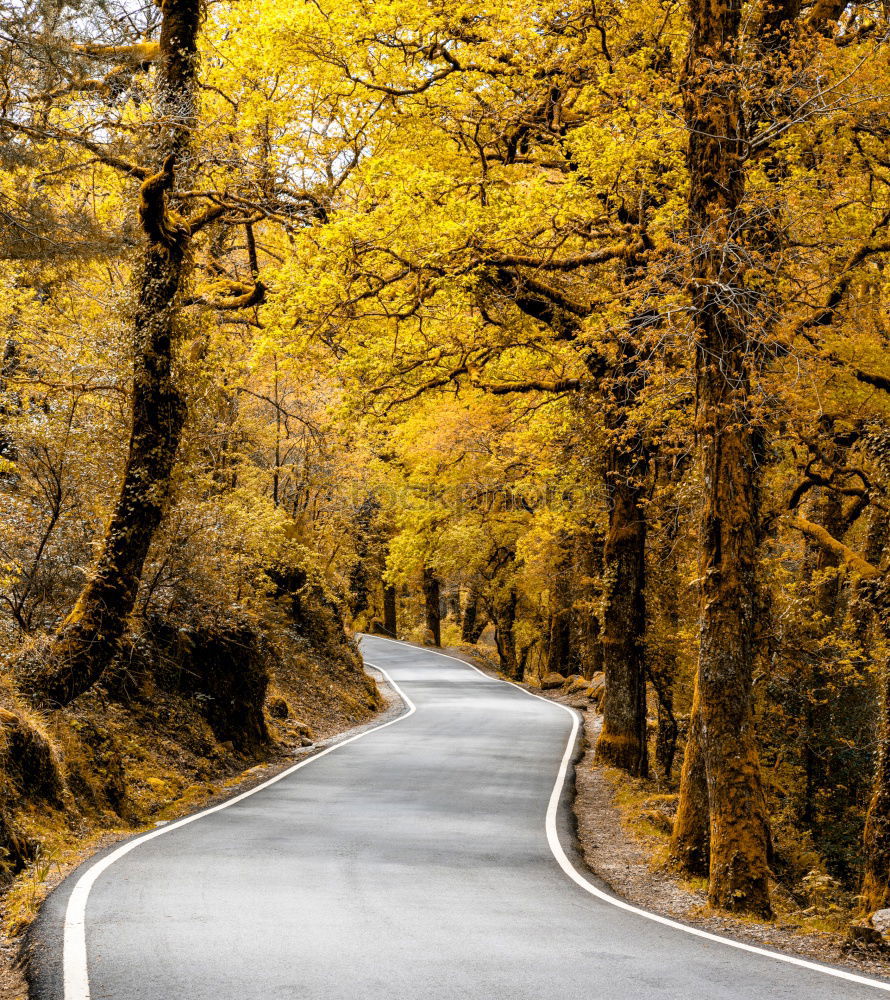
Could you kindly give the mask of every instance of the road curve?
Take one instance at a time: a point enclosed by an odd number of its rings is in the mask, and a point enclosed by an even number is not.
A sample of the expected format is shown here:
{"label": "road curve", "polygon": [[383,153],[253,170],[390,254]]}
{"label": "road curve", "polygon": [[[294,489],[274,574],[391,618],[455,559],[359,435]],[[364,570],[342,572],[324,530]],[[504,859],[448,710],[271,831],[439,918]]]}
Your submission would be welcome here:
{"label": "road curve", "polygon": [[570,841],[565,803],[552,809],[547,833],[548,802],[571,751],[572,713],[441,654],[369,637],[362,644],[367,661],[385,670],[415,710],[296,768],[281,779],[191,820],[128,842],[79,868],[47,901],[35,931],[34,994],[41,1000],[269,1000],[686,1000],[861,999],[879,997],[888,984],[857,982],[685,932],[598,897],[561,851]]}

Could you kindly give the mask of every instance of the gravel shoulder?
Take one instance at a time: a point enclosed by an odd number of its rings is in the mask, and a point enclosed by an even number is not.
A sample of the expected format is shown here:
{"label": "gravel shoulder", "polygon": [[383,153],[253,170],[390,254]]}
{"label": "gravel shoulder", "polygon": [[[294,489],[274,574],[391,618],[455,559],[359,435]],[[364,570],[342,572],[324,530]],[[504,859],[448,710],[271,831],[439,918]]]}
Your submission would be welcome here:
{"label": "gravel shoulder", "polygon": [[599,714],[589,711],[585,713],[585,750],[577,766],[574,806],[580,849],[586,865],[619,896],[640,907],[732,939],[871,975],[890,978],[890,961],[877,950],[860,946],[851,951],[844,935],[836,932],[802,930],[780,915],[772,922],[738,918],[710,909],[704,888],[695,888],[682,881],[659,863],[664,841],[642,837],[630,828],[616,799],[616,776],[593,762],[594,748],[601,721]]}

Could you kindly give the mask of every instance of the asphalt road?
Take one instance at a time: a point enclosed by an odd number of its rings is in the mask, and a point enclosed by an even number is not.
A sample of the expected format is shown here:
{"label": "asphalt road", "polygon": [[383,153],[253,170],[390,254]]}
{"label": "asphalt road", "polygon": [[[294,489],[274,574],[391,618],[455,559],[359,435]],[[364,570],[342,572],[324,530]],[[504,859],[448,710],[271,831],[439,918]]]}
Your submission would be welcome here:
{"label": "asphalt road", "polygon": [[36,996],[47,1000],[269,1000],[607,1000],[852,999],[881,996],[879,989],[684,932],[603,900],[592,876],[574,871],[566,804],[556,794],[547,824],[550,797],[571,754],[572,714],[448,657],[380,639],[363,641],[366,660],[385,669],[416,710],[306,763],[277,782],[186,823],[127,844],[83,866],[50,897],[36,929]]}

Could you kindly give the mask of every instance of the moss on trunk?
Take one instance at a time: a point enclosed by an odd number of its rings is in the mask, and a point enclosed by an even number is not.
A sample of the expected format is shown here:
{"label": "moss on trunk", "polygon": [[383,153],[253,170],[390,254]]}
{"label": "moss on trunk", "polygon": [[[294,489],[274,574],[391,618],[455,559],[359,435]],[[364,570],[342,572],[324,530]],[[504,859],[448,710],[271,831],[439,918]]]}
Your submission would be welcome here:
{"label": "moss on trunk", "polygon": [[431,568],[424,568],[423,575],[423,586],[425,621],[426,627],[432,644],[439,648],[441,643],[440,582]]}
{"label": "moss on trunk", "polygon": [[397,620],[397,592],[395,586],[390,584],[384,584],[383,589],[383,609],[384,617],[383,626],[385,634],[392,638],[396,638],[398,633]]}
{"label": "moss on trunk", "polygon": [[699,539],[700,629],[698,688],[710,817],[710,902],[717,907],[765,916],[771,912],[768,882],[769,833],[755,737],[752,691],[758,503],[757,470],[760,431],[751,408],[748,364],[756,352],[755,337],[747,327],[755,322],[745,284],[745,254],[727,250],[745,238],[743,219],[745,129],[735,59],[741,20],[741,0],[714,5],[706,0],[690,0],[692,36],[682,81],[686,122],[689,133],[689,215],[696,372],[696,449],[704,484]]}
{"label": "moss on trunk", "polygon": [[694,693],[681,778],[681,787],[677,813],[674,824],[670,848],[671,861],[681,870],[691,875],[708,876],[710,858],[709,805],[701,727],[701,714],[697,683]]}
{"label": "moss on trunk", "polygon": [[481,605],[476,589],[471,588],[467,596],[462,615],[461,638],[463,642],[476,645],[487,623],[487,618]]}
{"label": "moss on trunk", "polygon": [[502,596],[497,602],[495,610],[495,640],[500,662],[500,668],[507,677],[520,680],[522,671],[517,656],[514,628],[515,624],[518,599],[517,591],[511,589],[507,594]]}
{"label": "moss on trunk", "polygon": [[558,673],[569,676],[575,672],[573,659],[572,636],[573,611],[571,569],[571,540],[567,532],[560,532],[559,542],[562,555],[556,567],[554,583],[551,592],[551,601],[552,607],[547,638],[547,673]]}
{"label": "moss on trunk", "polygon": [[[881,701],[878,725],[878,753],[872,795],[866,817],[863,840],[864,856],[864,872],[860,894],[862,908],[868,913],[890,906],[890,664],[885,660],[881,665]],[[890,628],[885,617],[882,630],[886,638],[890,638]],[[884,590],[885,603],[888,591]]]}
{"label": "moss on trunk", "polygon": [[639,507],[639,490],[623,475],[617,476],[611,492],[609,530],[605,541],[603,583],[604,592],[601,640],[605,681],[605,693],[603,701],[603,725],[597,746],[597,759],[637,776],[645,776],[648,772],[646,717],[646,694],[643,638],[645,626],[644,579],[646,524]]}

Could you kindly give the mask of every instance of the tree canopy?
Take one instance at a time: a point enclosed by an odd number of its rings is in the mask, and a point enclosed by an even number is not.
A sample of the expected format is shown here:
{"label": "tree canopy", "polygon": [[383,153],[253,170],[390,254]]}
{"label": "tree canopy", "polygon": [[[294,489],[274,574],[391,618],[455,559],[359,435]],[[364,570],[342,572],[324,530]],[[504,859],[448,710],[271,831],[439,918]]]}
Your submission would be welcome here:
{"label": "tree canopy", "polygon": [[670,849],[673,864],[708,877],[712,905],[769,917],[776,883],[793,891],[816,870],[874,911],[890,894],[888,648],[890,420],[890,96],[887,89],[888,9],[876,3],[733,0],[726,4],[447,0],[304,3],[168,0],[142,7],[35,0],[3,7],[0,130],[0,317],[6,338],[0,377],[0,632],[14,687],[32,703],[53,712],[103,681],[129,631],[159,613],[186,622],[196,605],[270,629],[280,620],[283,579],[313,579],[341,604],[352,629],[488,650],[507,677],[536,684],[547,674],[604,676],[600,761],[680,796]]}

